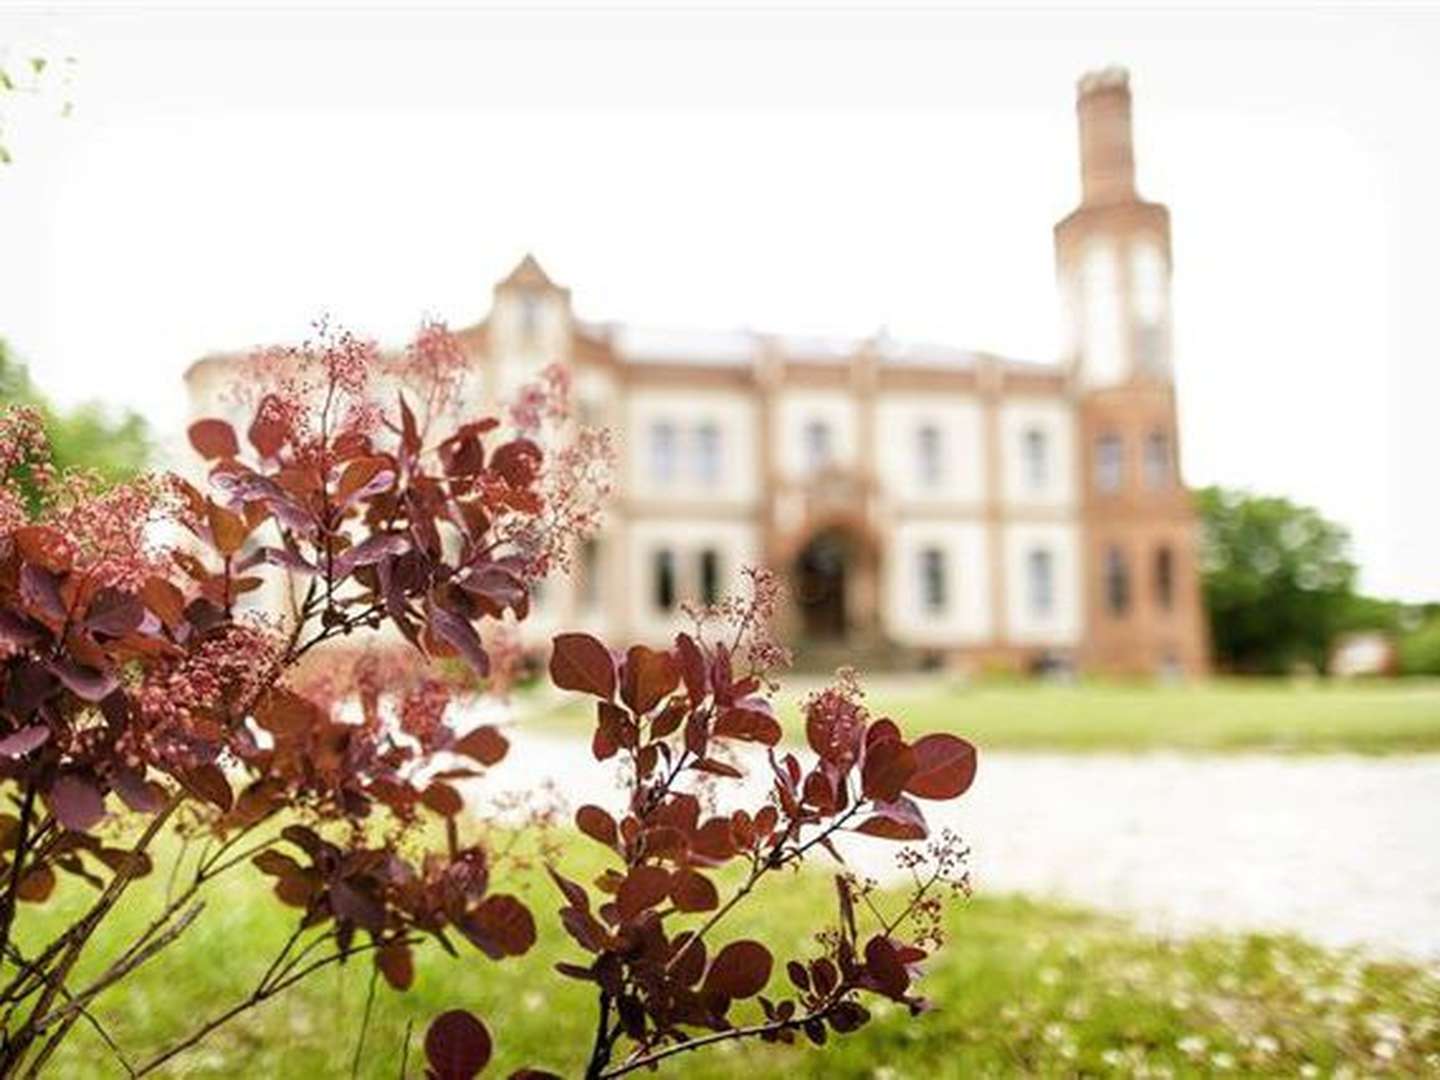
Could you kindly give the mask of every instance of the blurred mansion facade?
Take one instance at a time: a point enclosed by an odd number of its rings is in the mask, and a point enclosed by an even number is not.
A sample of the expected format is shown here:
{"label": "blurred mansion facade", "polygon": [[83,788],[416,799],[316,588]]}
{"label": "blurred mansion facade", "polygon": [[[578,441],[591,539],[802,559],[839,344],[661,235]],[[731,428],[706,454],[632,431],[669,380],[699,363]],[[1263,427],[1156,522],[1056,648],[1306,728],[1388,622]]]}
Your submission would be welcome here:
{"label": "blurred mansion facade", "polygon": [[[788,580],[788,640],[825,655],[884,650],[898,661],[1028,669],[1059,666],[1126,674],[1202,673],[1208,663],[1198,585],[1196,517],[1180,474],[1170,351],[1168,210],[1135,192],[1128,76],[1114,69],[1088,75],[1078,84],[1082,202],[1053,229],[1067,343],[1057,364],[1036,364],[952,348],[899,346],[884,339],[836,341],[753,334],[676,334],[579,320],[564,289],[529,255],[496,287],[489,315],[457,335],[471,359],[481,407],[494,411],[557,360],[571,368],[579,422],[612,429],[621,460],[604,532],[578,554],[574,574],[547,579],[526,631],[540,641],[561,626],[662,642],[688,624],[682,603],[710,601],[735,587],[744,564],[770,565]],[[196,415],[223,413],[220,390],[243,360],[219,355],[194,364],[186,377]]]}

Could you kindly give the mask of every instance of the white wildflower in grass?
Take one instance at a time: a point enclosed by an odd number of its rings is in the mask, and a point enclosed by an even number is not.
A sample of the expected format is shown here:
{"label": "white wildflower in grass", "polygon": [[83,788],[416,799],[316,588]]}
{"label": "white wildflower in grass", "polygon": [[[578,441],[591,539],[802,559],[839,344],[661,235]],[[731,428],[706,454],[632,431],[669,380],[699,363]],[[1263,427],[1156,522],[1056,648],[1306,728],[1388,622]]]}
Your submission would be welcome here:
{"label": "white wildflower in grass", "polygon": [[1062,975],[1058,969],[1051,967],[1045,967],[1039,973],[1039,979],[1042,984],[1048,987],[1052,987],[1056,985],[1061,981]]}
{"label": "white wildflower in grass", "polygon": [[532,991],[527,993],[522,997],[522,1002],[525,1009],[532,1012],[539,1010],[545,1004],[545,997],[539,993]]}
{"label": "white wildflower in grass", "polygon": [[1278,1052],[1280,1045],[1277,1039],[1267,1034],[1262,1034],[1255,1037],[1253,1044],[1253,1048],[1258,1055],[1264,1057],[1271,1056]]}
{"label": "white wildflower in grass", "polygon": [[1068,1034],[1068,1029],[1065,1024],[1058,1022],[1051,1022],[1045,1026],[1042,1032],[1042,1037],[1045,1042],[1052,1044],[1058,1044],[1064,1041]]}
{"label": "white wildflower in grass", "polygon": [[1300,1065],[1299,1074],[1302,1080],[1314,1080],[1320,1076],[1320,1070],[1318,1066],[1313,1063],[1307,1062]]}
{"label": "white wildflower in grass", "polygon": [[1235,1062],[1234,1056],[1227,1052],[1221,1051],[1212,1055],[1210,1059],[1210,1063],[1213,1069],[1217,1071],[1229,1071],[1234,1068]]}
{"label": "white wildflower in grass", "polygon": [[1187,1057],[1193,1060],[1197,1060],[1203,1056],[1208,1044],[1204,1037],[1192,1034],[1181,1038],[1176,1045],[1178,1050]]}

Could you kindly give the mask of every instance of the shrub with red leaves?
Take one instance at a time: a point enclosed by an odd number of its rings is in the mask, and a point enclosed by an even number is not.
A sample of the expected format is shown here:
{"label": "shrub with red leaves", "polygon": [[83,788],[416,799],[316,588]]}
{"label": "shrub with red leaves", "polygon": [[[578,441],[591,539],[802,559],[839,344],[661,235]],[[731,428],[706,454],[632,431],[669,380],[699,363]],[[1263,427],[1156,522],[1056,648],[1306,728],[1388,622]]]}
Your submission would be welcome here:
{"label": "shrub with red leaves", "polygon": [[[535,942],[535,922],[520,901],[492,887],[493,854],[462,837],[460,784],[503,759],[509,743],[493,726],[457,731],[448,719],[449,689],[431,674],[381,679],[363,665],[347,681],[352,694],[325,693],[295,677],[297,662],[328,642],[389,627],[393,644],[425,658],[457,657],[482,677],[490,670],[483,623],[526,618],[532,586],[592,528],[604,474],[603,441],[590,436],[548,458],[530,432],[451,416],[464,355],[442,327],[428,325],[403,357],[383,357],[371,343],[323,327],[311,343],[256,355],[241,388],[253,411],[243,434],[223,419],[199,420],[188,436],[210,467],[205,491],[171,475],[103,490],[89,477],[50,469],[39,416],[20,409],[0,413],[0,780],[15,810],[0,815],[0,1075],[37,1072],[98,996],[176,941],[199,915],[203,894],[223,875],[247,868],[273,879],[276,901],[295,909],[293,932],[251,994],[137,1064],[121,1058],[131,1076],[155,1070],[225,1021],[320,969],[367,951],[388,983],[403,991],[414,978],[413,946],[428,939],[453,952],[462,938],[494,960],[522,954]],[[154,921],[131,940],[115,941],[105,932],[118,900],[151,872],[151,842],[170,825],[187,839]],[[94,886],[94,902],[48,943],[22,953],[15,930],[30,906],[47,902],[64,874]],[[469,1024],[457,1020],[437,1027],[447,1076],[489,1055]],[[128,833],[101,824],[125,813],[139,819]],[[77,979],[77,961],[99,951],[102,960]],[[379,393],[376,374],[405,388]]]}
{"label": "shrub with red leaves", "polygon": [[[765,944],[744,938],[728,939],[726,921],[766,877],[795,867],[819,847],[843,863],[836,841],[846,832],[899,841],[925,841],[929,834],[919,801],[960,797],[973,782],[977,760],[973,746],[955,735],[931,734],[909,743],[894,720],[871,715],[851,672],[803,703],[811,760],[780,750],[782,731],[774,716],[772,667],[781,653],[765,633],[763,616],[773,608],[776,585],[771,575],[752,570],[750,600],[698,613],[696,634],[680,633],[669,650],[636,645],[619,654],[588,634],[563,634],[554,639],[550,673],[557,686],[595,699],[594,758],[624,760],[629,797],[619,816],[597,805],[582,806],[574,816],[577,829],[609,852],[612,865],[588,886],[550,869],[564,902],[558,918],[580,952],[557,966],[562,975],[594,984],[598,1013],[585,1076],[616,1077],[719,1042],[748,1038],[791,1043],[801,1034],[817,1046],[866,1024],[865,995],[885,997],[918,1014],[926,1008],[914,985],[923,963],[940,943],[940,899],[967,886],[963,849],[948,831],[921,850],[905,849],[900,858],[915,882],[906,904],[882,912],[870,884],[837,875],[836,912],[832,925],[819,924],[820,955],[785,959],[785,988],[771,989],[777,961]],[[767,769],[772,781],[762,799],[721,806],[726,784],[742,792],[746,766]],[[441,1049],[462,1038],[451,1012],[431,1029],[431,1040]],[[723,894],[715,871],[739,868],[739,882]],[[705,636],[717,621],[727,634],[717,641]],[[736,1015],[753,1000],[759,1007],[748,1020]],[[475,1075],[446,1071],[431,1057],[436,1076]]]}

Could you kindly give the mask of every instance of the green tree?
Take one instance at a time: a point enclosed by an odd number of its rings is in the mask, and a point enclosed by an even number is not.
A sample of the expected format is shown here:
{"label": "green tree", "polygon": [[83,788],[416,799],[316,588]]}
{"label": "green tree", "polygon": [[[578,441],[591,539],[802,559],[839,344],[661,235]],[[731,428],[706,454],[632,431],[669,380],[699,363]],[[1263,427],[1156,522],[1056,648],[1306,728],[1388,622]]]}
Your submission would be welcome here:
{"label": "green tree", "polygon": [[1335,636],[1354,627],[1358,601],[1354,589],[1356,568],[1350,557],[1348,531],[1323,517],[1315,510],[1283,499],[1212,487],[1197,494],[1204,531],[1202,583],[1216,659],[1226,669],[1254,673],[1282,673],[1304,663],[1324,671]]}
{"label": "green tree", "polygon": [[133,411],[115,415],[98,403],[86,403],[67,411],[58,409],[34,386],[24,365],[16,360],[4,341],[0,338],[0,404],[26,404],[37,408],[44,414],[54,462],[58,467],[92,469],[109,482],[123,480],[144,469],[150,461],[151,443],[147,422]]}

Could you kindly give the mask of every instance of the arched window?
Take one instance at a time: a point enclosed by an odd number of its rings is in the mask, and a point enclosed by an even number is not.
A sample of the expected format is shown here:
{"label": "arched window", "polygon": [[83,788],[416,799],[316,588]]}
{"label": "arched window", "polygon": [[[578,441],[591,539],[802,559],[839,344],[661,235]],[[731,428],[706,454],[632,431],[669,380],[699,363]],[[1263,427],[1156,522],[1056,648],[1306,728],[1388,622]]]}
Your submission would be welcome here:
{"label": "arched window", "polygon": [[1041,428],[1030,428],[1025,431],[1023,438],[1023,454],[1025,483],[1031,491],[1041,491],[1048,485],[1049,473],[1049,453],[1047,435]]}
{"label": "arched window", "polygon": [[806,423],[804,430],[804,449],[806,469],[811,472],[821,471],[831,465],[833,454],[833,434],[830,424],[823,420],[815,419]]}
{"label": "arched window", "polygon": [[943,473],[943,459],[942,434],[939,428],[932,424],[925,424],[916,430],[917,470],[922,486],[932,488],[939,486]]}
{"label": "arched window", "polygon": [[1174,606],[1174,559],[1172,550],[1167,546],[1163,546],[1155,551],[1154,568],[1154,585],[1156,602],[1159,608],[1168,612]]}
{"label": "arched window", "polygon": [[1042,616],[1050,614],[1054,607],[1054,578],[1053,555],[1048,549],[1038,548],[1029,552],[1027,559],[1027,586],[1029,607],[1033,615]]}
{"label": "arched window", "polygon": [[1119,435],[1106,433],[1098,438],[1095,448],[1095,485],[1098,490],[1106,492],[1118,491],[1123,484],[1124,472],[1124,445]]}
{"label": "arched window", "polygon": [[946,560],[944,551],[939,548],[932,547],[923,549],[920,553],[920,589],[922,606],[927,613],[936,614],[944,611],[948,601],[947,593],[948,589]]}
{"label": "arched window", "polygon": [[1146,486],[1153,490],[1161,490],[1170,486],[1172,473],[1170,440],[1164,431],[1153,431],[1146,437],[1144,449],[1144,471]]}
{"label": "arched window", "polygon": [[707,548],[700,551],[699,566],[700,598],[703,604],[712,605],[719,602],[721,585],[720,560],[719,554],[714,548]]}
{"label": "arched window", "polygon": [[1117,546],[1111,546],[1106,551],[1104,563],[1104,594],[1108,611],[1114,616],[1122,616],[1128,611],[1130,604],[1130,579],[1128,563],[1124,552]]}
{"label": "arched window", "polygon": [[673,610],[676,602],[676,573],[674,552],[669,549],[659,549],[654,552],[652,566],[652,597],[655,608],[662,612],[669,612]]}
{"label": "arched window", "polygon": [[704,422],[695,431],[695,468],[697,481],[706,486],[714,486],[719,482],[721,469],[721,432],[718,426],[711,422]]}
{"label": "arched window", "polygon": [[676,473],[676,428],[671,422],[661,421],[652,425],[650,433],[651,466],[653,478],[657,484],[668,485],[674,481]]}

